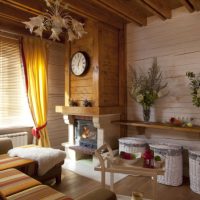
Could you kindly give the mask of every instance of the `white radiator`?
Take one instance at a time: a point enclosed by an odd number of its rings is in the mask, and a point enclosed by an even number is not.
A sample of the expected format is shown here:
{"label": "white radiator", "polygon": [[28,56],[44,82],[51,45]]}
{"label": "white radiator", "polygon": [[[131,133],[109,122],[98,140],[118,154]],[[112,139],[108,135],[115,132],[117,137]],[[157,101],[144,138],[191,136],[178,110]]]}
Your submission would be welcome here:
{"label": "white radiator", "polygon": [[11,139],[13,144],[13,147],[17,147],[25,145],[29,144],[28,143],[28,133],[26,132],[20,132],[18,133],[14,133],[4,134],[0,135],[0,138],[7,137]]}

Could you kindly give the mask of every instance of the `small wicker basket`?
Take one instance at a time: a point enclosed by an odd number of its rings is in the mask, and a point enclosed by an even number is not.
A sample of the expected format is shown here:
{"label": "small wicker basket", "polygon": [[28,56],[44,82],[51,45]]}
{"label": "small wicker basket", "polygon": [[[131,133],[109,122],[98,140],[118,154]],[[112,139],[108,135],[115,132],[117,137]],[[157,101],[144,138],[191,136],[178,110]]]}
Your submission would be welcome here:
{"label": "small wicker basket", "polygon": [[140,153],[138,152],[144,153],[145,149],[146,149],[146,145],[147,145],[145,140],[140,138],[128,137],[123,137],[125,138],[120,138],[119,141],[119,154],[122,151],[129,153]]}
{"label": "small wicker basket", "polygon": [[200,151],[191,151],[190,149],[189,154],[189,169],[190,183],[190,187],[193,192],[200,194],[200,175],[199,177],[200,173]]}
{"label": "small wicker basket", "polygon": [[159,175],[157,179],[158,182],[164,184],[174,186],[178,186],[182,184],[183,178],[183,173],[182,154],[182,148],[181,146],[169,145],[164,144],[156,145],[151,144],[150,147],[154,152],[154,156],[157,155],[164,157],[165,163],[165,173],[163,176]]}

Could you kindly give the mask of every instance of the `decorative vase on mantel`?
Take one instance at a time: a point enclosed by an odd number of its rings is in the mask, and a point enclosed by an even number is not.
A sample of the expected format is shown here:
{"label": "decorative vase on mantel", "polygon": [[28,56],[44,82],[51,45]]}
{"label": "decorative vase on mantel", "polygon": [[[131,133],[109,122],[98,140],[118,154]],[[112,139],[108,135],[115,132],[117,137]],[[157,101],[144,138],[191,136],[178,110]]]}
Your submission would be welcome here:
{"label": "decorative vase on mantel", "polygon": [[149,122],[150,118],[151,108],[150,106],[143,105],[143,116],[144,122]]}

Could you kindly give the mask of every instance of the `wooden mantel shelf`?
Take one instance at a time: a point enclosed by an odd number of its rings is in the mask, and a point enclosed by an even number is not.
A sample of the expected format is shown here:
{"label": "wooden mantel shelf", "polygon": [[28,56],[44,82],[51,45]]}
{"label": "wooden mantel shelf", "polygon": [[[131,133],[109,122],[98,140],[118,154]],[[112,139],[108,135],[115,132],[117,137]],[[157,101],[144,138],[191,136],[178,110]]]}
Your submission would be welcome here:
{"label": "wooden mantel shelf", "polygon": [[144,128],[148,128],[163,129],[178,131],[186,132],[199,133],[200,133],[200,126],[186,127],[176,126],[166,123],[150,122],[144,123],[146,122],[132,121],[114,121],[111,123],[121,125],[132,126]]}
{"label": "wooden mantel shelf", "polygon": [[70,115],[87,116],[96,116],[110,114],[117,114],[121,113],[121,107],[81,107],[61,106],[56,106],[56,112],[58,113],[62,113],[64,115]]}

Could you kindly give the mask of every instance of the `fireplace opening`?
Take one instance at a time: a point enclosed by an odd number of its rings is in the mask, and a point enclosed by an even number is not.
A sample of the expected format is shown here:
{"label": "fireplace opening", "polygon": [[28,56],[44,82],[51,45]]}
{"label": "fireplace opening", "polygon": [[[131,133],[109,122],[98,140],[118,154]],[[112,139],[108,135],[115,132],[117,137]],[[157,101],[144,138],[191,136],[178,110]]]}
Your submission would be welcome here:
{"label": "fireplace opening", "polygon": [[75,126],[74,141],[75,145],[74,146],[70,146],[69,148],[77,152],[78,154],[78,152],[82,155],[92,155],[94,154],[96,149],[97,149],[97,128],[94,127],[93,124],[92,120],[80,119],[76,119],[74,125]]}
{"label": "fireplace opening", "polygon": [[75,122],[75,145],[76,145],[93,149],[97,149],[97,128],[94,127],[93,124],[92,120],[88,120],[78,119]]}

